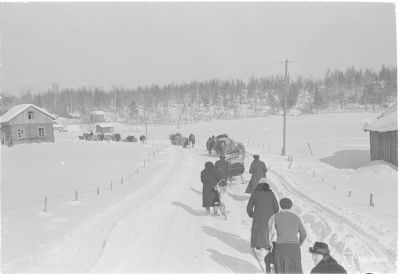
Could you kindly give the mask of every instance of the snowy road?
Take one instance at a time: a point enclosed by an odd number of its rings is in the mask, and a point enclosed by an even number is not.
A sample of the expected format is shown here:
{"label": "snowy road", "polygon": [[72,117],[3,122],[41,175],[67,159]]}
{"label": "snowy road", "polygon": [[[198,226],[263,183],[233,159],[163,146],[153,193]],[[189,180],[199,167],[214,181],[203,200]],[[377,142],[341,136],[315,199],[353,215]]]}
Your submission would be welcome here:
{"label": "snowy road", "polygon": [[[65,236],[61,242],[57,242],[47,249],[49,253],[41,255],[30,271],[38,273],[54,273],[58,272],[79,273],[85,272],[98,273],[158,272],[213,273],[260,273],[260,269],[249,248],[250,240],[251,219],[246,215],[246,207],[249,195],[243,193],[247,185],[237,179],[229,189],[227,203],[229,212],[227,221],[217,217],[205,216],[205,210],[201,206],[202,185],[200,181],[200,173],[206,161],[215,161],[216,157],[209,157],[202,146],[191,149],[183,149],[179,147],[170,146],[164,152],[167,160],[160,161],[160,167],[142,187],[127,195],[125,199],[86,221]],[[277,170],[272,170],[268,176],[272,181],[271,185],[278,197],[288,196],[294,200],[294,209],[303,219],[310,237],[302,247],[303,271],[308,273],[313,265],[307,250],[314,240],[329,239],[329,243],[336,255],[352,251],[353,255],[378,258],[383,258],[383,262],[369,264],[357,261],[346,268],[354,272],[376,271],[381,272],[394,272],[394,258],[390,257],[384,248],[366,233],[357,229],[347,220],[292,186]],[[269,155],[263,155],[265,160]],[[337,257],[341,262],[343,257]]]}
{"label": "snowy road", "polygon": [[[174,147],[170,149],[175,163],[181,163],[177,169],[167,177],[162,179],[159,186],[162,190],[145,199],[146,201],[134,210],[125,218],[119,222],[107,240],[107,244],[102,255],[92,269],[92,273],[105,272],[244,272],[254,273],[259,272],[256,262],[249,251],[249,240],[240,236],[243,232],[247,235],[248,224],[244,227],[238,222],[242,221],[243,209],[241,203],[231,203],[231,213],[227,221],[209,216],[204,216],[204,210],[201,206],[201,190],[200,173],[207,159],[216,160],[205,155],[203,150],[197,148],[189,150]],[[246,201],[246,196],[241,196],[242,201]],[[177,156],[182,154],[182,162]]]}

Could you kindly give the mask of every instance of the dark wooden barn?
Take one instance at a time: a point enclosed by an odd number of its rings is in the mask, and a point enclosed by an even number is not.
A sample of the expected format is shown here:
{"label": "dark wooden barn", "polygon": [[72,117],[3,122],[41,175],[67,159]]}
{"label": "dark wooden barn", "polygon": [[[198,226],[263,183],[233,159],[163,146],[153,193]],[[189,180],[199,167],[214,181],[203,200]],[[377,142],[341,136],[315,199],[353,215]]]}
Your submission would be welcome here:
{"label": "dark wooden barn", "polygon": [[370,132],[370,153],[371,161],[378,160],[383,160],[393,164],[393,165],[398,166],[398,137],[397,114],[397,102],[387,110],[378,116],[376,120],[370,123],[365,125],[364,130]]}

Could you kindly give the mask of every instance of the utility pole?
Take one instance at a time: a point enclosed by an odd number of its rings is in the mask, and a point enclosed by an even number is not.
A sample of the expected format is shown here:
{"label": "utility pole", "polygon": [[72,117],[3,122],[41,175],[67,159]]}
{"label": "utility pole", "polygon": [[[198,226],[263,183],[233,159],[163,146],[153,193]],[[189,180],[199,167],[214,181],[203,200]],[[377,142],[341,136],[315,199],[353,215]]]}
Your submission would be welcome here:
{"label": "utility pole", "polygon": [[117,120],[117,89],[115,89],[115,123]]}
{"label": "utility pole", "polygon": [[288,63],[292,63],[294,62],[289,62],[287,58],[284,62],[280,62],[280,63],[285,64],[285,68],[284,87],[284,93],[283,112],[283,145],[281,151],[281,155],[286,155],[286,125],[287,107],[287,98],[288,80],[287,72],[288,70]]}

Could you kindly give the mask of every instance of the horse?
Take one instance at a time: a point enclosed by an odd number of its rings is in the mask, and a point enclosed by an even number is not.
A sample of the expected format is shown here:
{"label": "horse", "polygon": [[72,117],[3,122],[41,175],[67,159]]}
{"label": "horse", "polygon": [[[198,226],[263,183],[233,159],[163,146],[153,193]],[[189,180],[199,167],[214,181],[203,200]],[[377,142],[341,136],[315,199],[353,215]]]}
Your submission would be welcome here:
{"label": "horse", "polygon": [[139,138],[141,143],[144,144],[146,143],[146,136],[145,135],[141,135]]}
{"label": "horse", "polygon": [[189,136],[189,146],[190,144],[193,148],[195,144],[195,135],[191,133]]}
{"label": "horse", "polygon": [[171,144],[176,145],[178,144],[178,139],[179,141],[182,136],[181,133],[173,133],[175,134],[171,134],[170,133],[169,138],[171,142]]}

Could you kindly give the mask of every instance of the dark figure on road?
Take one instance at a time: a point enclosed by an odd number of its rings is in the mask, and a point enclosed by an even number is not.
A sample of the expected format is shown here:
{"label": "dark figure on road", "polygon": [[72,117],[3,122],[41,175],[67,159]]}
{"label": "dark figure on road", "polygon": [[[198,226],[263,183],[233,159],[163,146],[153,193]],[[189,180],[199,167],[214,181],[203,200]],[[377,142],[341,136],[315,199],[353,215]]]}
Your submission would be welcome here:
{"label": "dark figure on road", "polygon": [[201,182],[203,183],[203,187],[202,198],[203,205],[206,209],[206,215],[210,215],[210,207],[214,207],[213,211],[215,216],[217,213],[217,207],[215,206],[214,205],[217,200],[217,194],[215,190],[215,186],[216,186],[218,181],[217,178],[217,174],[214,166],[212,162],[206,162],[205,164],[205,168],[201,173]]}
{"label": "dark figure on road", "polygon": [[220,160],[216,161],[215,165],[217,176],[218,181],[219,181],[220,190],[221,197],[224,202],[226,212],[229,212],[228,201],[226,194],[227,194],[227,185],[229,173],[229,168],[230,164],[229,162],[225,160],[225,156],[220,156]]}
{"label": "dark figure on road", "polygon": [[306,232],[300,217],[291,211],[292,201],[287,198],[282,198],[279,203],[281,210],[280,212],[273,215],[269,221],[269,242],[276,242],[273,252],[273,264],[275,269],[275,273],[303,273],[301,261],[301,252],[300,248],[307,236]]}
{"label": "dark figure on road", "polygon": [[220,159],[215,162],[215,166],[218,180],[224,179],[226,184],[229,174],[228,171],[230,163],[229,162],[225,160],[225,156],[220,156]]}
{"label": "dark figure on road", "polygon": [[146,143],[146,136],[145,135],[141,135],[139,138],[141,143],[144,144]]}
{"label": "dark figure on road", "polygon": [[194,147],[195,143],[195,135],[191,133],[189,136],[189,143],[191,147]]}
{"label": "dark figure on road", "polygon": [[213,147],[214,147],[214,139],[212,137],[208,137],[210,138],[208,139],[206,145],[208,153],[211,155]]}
{"label": "dark figure on road", "polygon": [[266,253],[266,251],[272,247],[272,243],[269,242],[268,233],[269,233],[268,226],[268,222],[272,215],[279,212],[279,207],[278,202],[275,195],[270,188],[266,178],[261,178],[258,185],[251,195],[247,205],[247,212],[249,217],[253,219],[252,221],[251,236],[251,247],[261,251],[261,253]]}
{"label": "dark figure on road", "polygon": [[251,194],[253,191],[257,186],[260,178],[266,177],[267,168],[264,162],[259,160],[259,155],[255,154],[253,157],[254,159],[250,166],[249,173],[253,175],[252,176],[250,181],[246,189],[245,193]]}
{"label": "dark figure on road", "polygon": [[315,242],[313,247],[310,247],[309,250],[313,257],[313,260],[316,266],[311,270],[311,273],[347,273],[345,269],[340,265],[337,262],[333,257],[331,257],[329,248],[327,244],[322,242]]}

